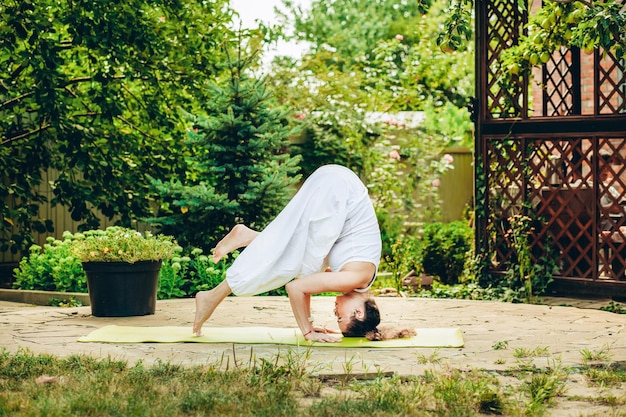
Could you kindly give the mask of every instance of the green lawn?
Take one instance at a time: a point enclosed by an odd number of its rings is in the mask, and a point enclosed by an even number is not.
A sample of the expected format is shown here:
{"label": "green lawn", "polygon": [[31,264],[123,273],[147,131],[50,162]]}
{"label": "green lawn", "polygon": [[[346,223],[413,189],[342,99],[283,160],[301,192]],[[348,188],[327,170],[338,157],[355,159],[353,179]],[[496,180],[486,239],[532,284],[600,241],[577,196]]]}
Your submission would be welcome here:
{"label": "green lawn", "polygon": [[[213,365],[188,367],[160,362],[148,367],[141,363],[131,366],[122,361],[81,356],[62,358],[23,351],[14,354],[3,351],[0,355],[0,416],[244,416],[341,416],[356,415],[379,416],[399,415],[424,416],[469,416],[489,414],[520,416],[548,415],[554,399],[561,396],[569,371],[558,367],[542,370],[519,366],[509,371],[518,383],[515,389],[501,383],[498,377],[492,373],[475,370],[459,371],[438,363],[435,356],[420,361],[433,366],[422,375],[408,378],[381,373],[332,376],[315,375],[307,371],[307,354],[287,351],[272,361],[251,357],[244,363],[217,363]],[[606,370],[609,374],[600,383],[622,384],[626,380],[623,369]],[[626,397],[604,399],[615,407],[624,407]]]}

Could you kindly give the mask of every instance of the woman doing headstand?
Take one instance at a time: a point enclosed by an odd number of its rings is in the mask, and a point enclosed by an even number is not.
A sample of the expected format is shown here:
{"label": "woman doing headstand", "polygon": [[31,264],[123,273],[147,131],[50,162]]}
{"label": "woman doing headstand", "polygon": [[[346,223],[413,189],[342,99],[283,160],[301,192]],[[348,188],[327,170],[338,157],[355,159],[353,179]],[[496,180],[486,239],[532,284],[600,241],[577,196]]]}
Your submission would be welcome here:
{"label": "woman doing headstand", "polygon": [[366,188],[357,176],[347,168],[336,165],[327,165],[318,169],[307,179],[291,201],[263,231],[259,232],[238,223],[218,244],[213,251],[214,263],[235,249],[246,247],[226,271],[226,279],[212,290],[199,292],[196,296],[196,309],[193,332],[200,337],[203,324],[212,314],[217,306],[231,293],[241,296],[254,295],[285,286],[297,324],[307,340],[321,342],[339,342],[340,338],[330,335],[328,330],[313,326],[310,311],[310,295],[325,292],[341,292],[335,303],[335,313],[340,331],[346,336],[363,336],[368,332],[375,331],[380,321],[380,315],[375,302],[367,293],[374,280],[381,255],[381,238],[376,216]]}

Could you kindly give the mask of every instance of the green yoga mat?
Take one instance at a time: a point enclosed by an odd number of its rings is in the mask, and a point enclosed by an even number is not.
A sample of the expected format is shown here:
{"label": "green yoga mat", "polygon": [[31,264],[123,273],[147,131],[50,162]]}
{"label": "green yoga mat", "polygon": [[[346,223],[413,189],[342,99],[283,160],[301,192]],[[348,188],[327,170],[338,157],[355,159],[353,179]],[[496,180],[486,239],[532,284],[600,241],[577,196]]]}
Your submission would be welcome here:
{"label": "green yoga mat", "polygon": [[428,328],[416,329],[417,335],[413,337],[383,341],[369,341],[364,338],[345,338],[339,343],[312,343],[305,340],[298,329],[292,328],[246,327],[203,327],[203,336],[194,336],[190,327],[175,327],[171,326],[153,327],[123,326],[109,325],[91,332],[88,336],[78,338],[78,342],[131,343],[224,343],[300,345],[321,347],[360,348],[396,348],[419,347],[462,347],[464,343],[460,328]]}

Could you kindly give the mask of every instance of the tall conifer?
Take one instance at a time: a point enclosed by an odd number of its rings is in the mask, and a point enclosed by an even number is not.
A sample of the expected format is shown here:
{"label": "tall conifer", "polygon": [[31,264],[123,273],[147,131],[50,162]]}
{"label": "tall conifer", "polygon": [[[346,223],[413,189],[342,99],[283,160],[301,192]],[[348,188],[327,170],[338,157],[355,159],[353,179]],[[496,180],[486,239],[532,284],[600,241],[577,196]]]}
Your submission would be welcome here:
{"label": "tall conifer", "polygon": [[157,182],[155,184],[168,213],[152,220],[160,225],[162,232],[176,236],[180,243],[208,249],[229,229],[236,223],[243,223],[257,229],[263,228],[285,205],[294,192],[294,186],[301,177],[297,175],[299,158],[288,155],[289,137],[296,133],[289,127],[288,118],[289,112],[276,103],[266,86],[265,80],[254,78],[246,70],[254,57],[243,58],[238,51],[238,57],[229,60],[228,80],[210,85],[212,100],[206,104],[205,115],[191,116],[194,123],[185,142],[190,151],[188,174],[185,181]]}

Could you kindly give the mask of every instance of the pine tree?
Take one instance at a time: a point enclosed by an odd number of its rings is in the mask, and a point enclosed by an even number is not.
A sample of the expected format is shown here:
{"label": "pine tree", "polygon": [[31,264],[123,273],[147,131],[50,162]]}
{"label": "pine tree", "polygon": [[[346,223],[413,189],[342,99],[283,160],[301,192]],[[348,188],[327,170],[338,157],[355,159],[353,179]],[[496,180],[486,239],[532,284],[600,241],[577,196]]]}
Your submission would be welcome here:
{"label": "pine tree", "polygon": [[288,113],[277,104],[268,90],[264,79],[255,79],[245,72],[254,57],[242,58],[239,51],[239,56],[229,63],[228,80],[221,84],[213,83],[210,87],[213,100],[206,104],[206,115],[192,117],[194,123],[185,142],[190,154],[186,179],[182,182],[177,180],[166,182],[155,181],[154,185],[161,200],[161,205],[167,213],[150,220],[160,226],[161,232],[175,236],[181,245],[199,247],[208,250],[236,223],[243,223],[258,230],[262,229],[285,205],[294,192],[293,186],[300,180],[298,163],[300,157],[293,157],[288,154],[289,137],[296,133],[288,125]]}

